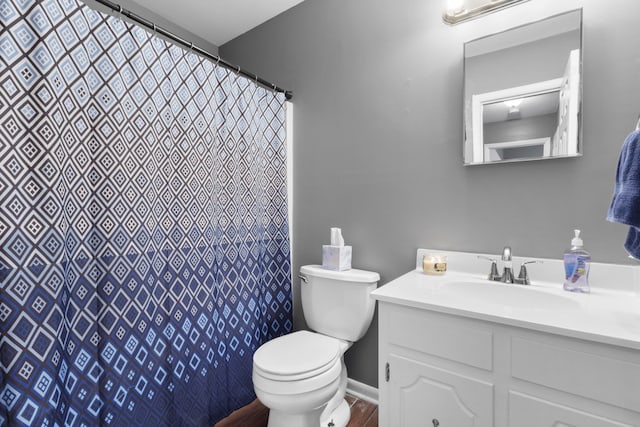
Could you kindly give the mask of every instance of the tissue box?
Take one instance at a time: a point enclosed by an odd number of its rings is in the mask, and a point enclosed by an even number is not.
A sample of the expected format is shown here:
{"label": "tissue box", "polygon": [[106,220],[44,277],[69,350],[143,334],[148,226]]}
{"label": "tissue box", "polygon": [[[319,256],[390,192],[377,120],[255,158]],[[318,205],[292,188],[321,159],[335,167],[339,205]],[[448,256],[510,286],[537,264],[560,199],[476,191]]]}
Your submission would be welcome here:
{"label": "tissue box", "polygon": [[323,245],[322,260],[322,267],[326,269],[340,271],[351,270],[352,246],[341,246]]}

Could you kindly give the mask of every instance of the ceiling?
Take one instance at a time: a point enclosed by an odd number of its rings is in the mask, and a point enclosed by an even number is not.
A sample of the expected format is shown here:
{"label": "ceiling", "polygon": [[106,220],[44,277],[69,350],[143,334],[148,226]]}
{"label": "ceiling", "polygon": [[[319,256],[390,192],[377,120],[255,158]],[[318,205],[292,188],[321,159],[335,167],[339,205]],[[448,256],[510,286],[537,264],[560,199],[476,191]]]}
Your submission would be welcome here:
{"label": "ceiling", "polygon": [[133,0],[134,2],[167,20],[212,43],[219,46],[257,26],[303,1],[304,0]]}

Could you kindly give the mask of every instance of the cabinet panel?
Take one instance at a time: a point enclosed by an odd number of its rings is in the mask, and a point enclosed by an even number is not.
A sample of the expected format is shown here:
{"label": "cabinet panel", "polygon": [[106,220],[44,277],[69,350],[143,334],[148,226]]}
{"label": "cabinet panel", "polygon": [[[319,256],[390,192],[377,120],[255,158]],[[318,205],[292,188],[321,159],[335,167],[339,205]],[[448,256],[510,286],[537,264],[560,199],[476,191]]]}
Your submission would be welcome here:
{"label": "cabinet panel", "polygon": [[520,338],[512,338],[512,376],[524,380],[581,396],[597,400],[608,404],[635,411],[640,410],[640,364],[632,363],[616,359],[569,349]]}
{"label": "cabinet panel", "polygon": [[[493,385],[489,383],[425,364],[419,361],[392,354],[389,358],[390,368],[389,395],[390,395],[389,416],[390,423],[395,427],[429,426],[438,425],[442,427],[452,426],[459,427],[493,427]],[[436,424],[432,420],[438,420]]]}
{"label": "cabinet panel", "polygon": [[[448,314],[380,303],[380,405],[380,427],[432,426],[435,418],[442,427],[640,427],[640,359],[637,352],[632,352],[613,346],[573,339],[465,318]],[[390,362],[390,379],[386,381],[385,362]]]}
{"label": "cabinet panel", "polygon": [[633,427],[633,426],[612,420],[578,409],[557,403],[550,402],[540,398],[531,396],[517,392],[511,391],[509,394],[509,425],[522,427]]}
{"label": "cabinet panel", "polygon": [[388,338],[390,342],[428,354],[491,371],[493,367],[493,336],[492,332],[475,328],[466,320],[446,315],[404,308],[389,307],[389,325],[393,325],[393,333],[389,334]]}

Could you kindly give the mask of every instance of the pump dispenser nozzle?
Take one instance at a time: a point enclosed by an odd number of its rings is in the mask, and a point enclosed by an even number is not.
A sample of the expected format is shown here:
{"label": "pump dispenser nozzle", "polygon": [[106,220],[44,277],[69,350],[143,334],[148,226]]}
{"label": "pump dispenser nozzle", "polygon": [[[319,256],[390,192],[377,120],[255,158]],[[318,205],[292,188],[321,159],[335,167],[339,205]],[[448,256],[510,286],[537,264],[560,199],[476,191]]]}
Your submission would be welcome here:
{"label": "pump dispenser nozzle", "polygon": [[581,230],[577,229],[574,230],[575,236],[571,242],[572,247],[582,247],[583,245],[583,241],[579,236],[581,232]]}

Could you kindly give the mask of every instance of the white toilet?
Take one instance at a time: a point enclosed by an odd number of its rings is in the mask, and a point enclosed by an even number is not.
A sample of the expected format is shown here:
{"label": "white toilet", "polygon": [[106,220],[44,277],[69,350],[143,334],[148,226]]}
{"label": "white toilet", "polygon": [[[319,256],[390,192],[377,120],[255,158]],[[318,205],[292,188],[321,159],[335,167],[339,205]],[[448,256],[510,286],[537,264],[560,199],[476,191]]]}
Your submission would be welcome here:
{"label": "white toilet", "polygon": [[300,268],[302,306],[307,325],[316,332],[300,331],[271,340],[260,347],[255,353],[253,359],[253,381],[256,394],[259,400],[270,409],[268,427],[345,427],[350,417],[349,405],[344,399],[346,392],[347,374],[343,359],[344,353],[352,344],[363,336],[369,327],[374,313],[375,303],[369,294],[376,289],[379,278],[378,273],[354,269],[342,272],[328,270],[316,265],[309,265]]}

